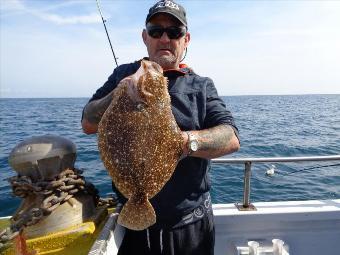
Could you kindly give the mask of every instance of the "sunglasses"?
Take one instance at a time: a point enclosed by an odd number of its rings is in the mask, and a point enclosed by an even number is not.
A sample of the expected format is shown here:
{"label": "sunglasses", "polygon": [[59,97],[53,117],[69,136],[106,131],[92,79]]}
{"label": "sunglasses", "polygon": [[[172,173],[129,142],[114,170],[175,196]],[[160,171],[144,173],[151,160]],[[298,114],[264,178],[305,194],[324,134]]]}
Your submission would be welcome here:
{"label": "sunglasses", "polygon": [[184,36],[186,33],[186,28],[184,27],[171,26],[165,28],[161,26],[147,26],[146,29],[147,32],[149,36],[150,36],[153,38],[157,38],[157,39],[161,38],[164,32],[166,33],[170,40],[171,39],[177,39]]}

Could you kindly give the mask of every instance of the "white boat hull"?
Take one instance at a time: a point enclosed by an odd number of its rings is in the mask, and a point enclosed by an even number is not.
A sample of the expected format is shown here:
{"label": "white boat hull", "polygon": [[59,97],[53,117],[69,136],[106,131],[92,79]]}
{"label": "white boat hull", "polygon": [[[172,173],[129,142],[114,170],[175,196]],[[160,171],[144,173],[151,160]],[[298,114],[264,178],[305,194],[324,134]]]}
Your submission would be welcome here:
{"label": "white boat hull", "polygon": [[281,239],[289,248],[289,254],[298,255],[309,255],[338,254],[335,249],[340,241],[340,199],[336,200],[320,200],[254,203],[257,211],[238,211],[233,204],[218,204],[213,206],[216,231],[216,235],[215,254],[240,254],[237,248],[248,247],[248,241],[257,241],[263,247],[272,248],[272,239]]}
{"label": "white boat hull", "polygon": [[[279,239],[283,241],[285,245],[282,254],[307,255],[338,254],[337,247],[340,242],[340,199],[334,200],[320,200],[298,201],[274,202],[266,202],[254,203],[257,211],[239,211],[234,204],[214,204],[213,207],[216,232],[215,255],[229,255],[254,254],[248,247],[248,241],[255,241],[259,243],[258,254],[278,254],[273,252],[272,239]],[[89,254],[117,254],[118,248],[124,234],[124,229],[116,223],[117,214],[112,214],[106,224],[102,232],[92,248]]]}

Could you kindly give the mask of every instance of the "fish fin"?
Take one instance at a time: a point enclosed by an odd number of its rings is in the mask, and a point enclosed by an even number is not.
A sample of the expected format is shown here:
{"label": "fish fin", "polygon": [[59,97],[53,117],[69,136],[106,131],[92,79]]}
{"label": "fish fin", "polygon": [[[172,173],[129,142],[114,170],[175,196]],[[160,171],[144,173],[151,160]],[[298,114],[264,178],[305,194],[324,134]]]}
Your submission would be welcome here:
{"label": "fish fin", "polygon": [[156,223],[156,215],[154,209],[145,194],[139,194],[133,194],[123,207],[118,217],[118,223],[123,226],[129,229],[134,230],[142,230],[147,228]]}

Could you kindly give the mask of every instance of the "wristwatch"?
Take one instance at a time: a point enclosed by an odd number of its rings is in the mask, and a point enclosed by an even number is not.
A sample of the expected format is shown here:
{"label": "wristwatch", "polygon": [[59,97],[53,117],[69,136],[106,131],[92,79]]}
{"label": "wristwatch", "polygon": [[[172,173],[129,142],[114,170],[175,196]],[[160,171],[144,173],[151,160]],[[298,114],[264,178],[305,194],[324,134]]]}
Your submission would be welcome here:
{"label": "wristwatch", "polygon": [[186,131],[186,132],[188,136],[188,155],[192,154],[192,153],[197,151],[199,146],[198,141],[195,135],[188,131]]}

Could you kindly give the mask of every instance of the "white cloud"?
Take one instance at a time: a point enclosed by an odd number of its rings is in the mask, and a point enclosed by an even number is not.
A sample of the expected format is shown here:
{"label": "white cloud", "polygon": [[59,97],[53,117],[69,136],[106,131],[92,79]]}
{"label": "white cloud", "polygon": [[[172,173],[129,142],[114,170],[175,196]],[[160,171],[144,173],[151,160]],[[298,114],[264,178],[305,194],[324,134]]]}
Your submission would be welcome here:
{"label": "white cloud", "polygon": [[0,10],[1,12],[16,11],[24,10],[25,8],[25,7],[21,1],[17,0],[2,0],[0,6]]}
{"label": "white cloud", "polygon": [[99,23],[102,21],[101,20],[100,16],[96,13],[88,14],[90,15],[72,16],[66,17],[58,15],[34,11],[33,14],[38,17],[44,20],[52,22],[59,25],[74,24],[86,24]]}
{"label": "white cloud", "polygon": [[51,4],[39,9],[37,8],[28,7],[24,2],[17,0],[6,0],[1,3],[1,9],[2,15],[6,16],[24,14],[29,14],[34,16],[40,19],[51,22],[58,25],[64,25],[73,24],[71,25],[80,24],[89,24],[98,23],[102,22],[100,17],[98,13],[92,13],[84,15],[70,16],[60,15],[50,12],[56,10],[70,6],[70,5],[81,4],[81,2],[77,1],[62,2],[55,4],[51,5]]}

